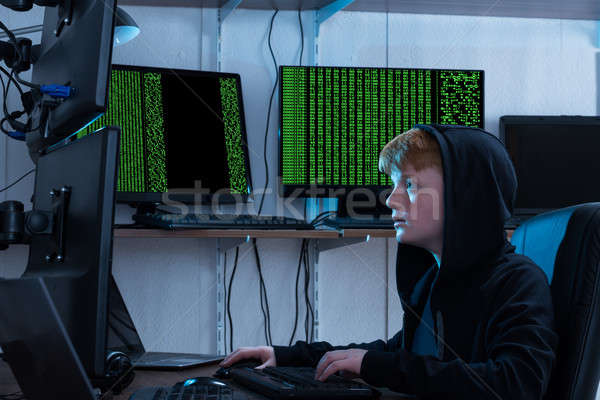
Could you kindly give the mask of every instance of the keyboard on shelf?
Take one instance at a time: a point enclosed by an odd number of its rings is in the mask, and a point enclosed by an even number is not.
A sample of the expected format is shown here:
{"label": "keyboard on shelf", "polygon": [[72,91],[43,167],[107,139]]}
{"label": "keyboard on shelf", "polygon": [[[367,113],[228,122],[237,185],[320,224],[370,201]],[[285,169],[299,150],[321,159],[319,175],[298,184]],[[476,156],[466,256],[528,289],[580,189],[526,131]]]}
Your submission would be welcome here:
{"label": "keyboard on shelf", "polygon": [[346,399],[350,400],[369,399],[374,399],[380,396],[380,392],[368,385],[333,375],[324,382],[314,380],[315,369],[302,367],[269,367],[259,370],[250,367],[232,368],[230,374],[236,384],[238,384],[272,399],[290,399],[305,400],[328,399]]}
{"label": "keyboard on shelf", "polygon": [[233,390],[226,384],[212,379],[212,383],[200,382],[199,380],[204,378],[198,378],[180,382],[172,386],[160,387],[148,387],[140,389],[133,393],[128,400],[233,400]]}
{"label": "keyboard on shelf", "polygon": [[234,228],[239,229],[284,229],[301,230],[314,229],[314,226],[307,222],[302,220],[287,217],[273,216],[239,215],[229,214],[179,214],[157,213],[147,213],[145,214],[137,214],[133,216],[134,221],[145,226],[167,229],[230,229]]}
{"label": "keyboard on shelf", "polygon": [[391,218],[392,217],[376,218],[371,219],[365,218],[337,217],[332,217],[323,220],[321,224],[338,229],[394,229],[394,224]]}

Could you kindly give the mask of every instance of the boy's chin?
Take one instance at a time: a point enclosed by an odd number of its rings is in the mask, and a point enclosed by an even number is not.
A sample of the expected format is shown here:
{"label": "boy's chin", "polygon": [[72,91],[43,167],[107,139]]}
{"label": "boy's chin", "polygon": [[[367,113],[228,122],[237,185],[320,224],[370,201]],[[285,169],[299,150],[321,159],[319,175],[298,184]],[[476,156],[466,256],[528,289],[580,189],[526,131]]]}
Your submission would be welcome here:
{"label": "boy's chin", "polygon": [[407,244],[411,244],[409,238],[404,230],[396,230],[396,236],[395,236],[398,243]]}
{"label": "boy's chin", "polygon": [[413,237],[404,230],[396,230],[396,241],[399,243],[410,245],[419,246],[417,242],[414,237]]}

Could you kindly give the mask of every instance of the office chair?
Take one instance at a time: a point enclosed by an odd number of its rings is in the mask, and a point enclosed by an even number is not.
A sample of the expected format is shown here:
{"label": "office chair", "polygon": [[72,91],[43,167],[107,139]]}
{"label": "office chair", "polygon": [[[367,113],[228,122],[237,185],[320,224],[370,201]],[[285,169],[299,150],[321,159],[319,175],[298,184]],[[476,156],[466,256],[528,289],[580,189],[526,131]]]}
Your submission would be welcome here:
{"label": "office chair", "polygon": [[516,247],[516,252],[530,258],[544,270],[550,283],[556,318],[556,327],[559,339],[556,361],[545,400],[580,400],[595,399],[600,375],[600,279],[599,274],[600,252],[600,202],[582,204],[545,213],[528,220],[516,229],[511,239],[512,244]]}

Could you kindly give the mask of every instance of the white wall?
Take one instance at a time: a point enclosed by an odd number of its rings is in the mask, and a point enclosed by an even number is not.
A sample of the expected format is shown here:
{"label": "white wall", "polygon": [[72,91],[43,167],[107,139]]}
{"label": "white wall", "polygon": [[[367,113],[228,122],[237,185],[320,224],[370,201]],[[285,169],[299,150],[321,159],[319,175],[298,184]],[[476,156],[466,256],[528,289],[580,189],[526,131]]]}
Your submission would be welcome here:
{"label": "white wall", "polygon": [[[0,133],[0,189],[19,178],[34,167],[24,144],[14,140]],[[23,245],[14,245],[6,251],[0,251],[0,277],[16,277],[23,273],[28,252],[28,247]],[[0,7],[0,20],[10,29],[25,27],[42,23],[43,15],[43,8],[35,6],[29,13],[22,13],[14,12],[4,7]],[[0,202],[7,200],[17,200],[23,202],[26,210],[31,208],[30,198],[33,191],[34,176],[33,172],[12,188],[0,193]],[[18,93],[12,84],[11,90],[7,99],[7,104],[9,112],[22,109]],[[22,36],[30,38],[33,43],[39,43],[42,33],[33,33]],[[26,80],[31,79],[31,71],[26,71],[19,76]],[[0,100],[3,100],[3,92],[0,91]],[[7,84],[7,78],[3,74],[3,79]],[[0,112],[4,116],[3,111]],[[8,123],[4,124],[8,127]]]}
{"label": "white wall", "polygon": [[[499,116],[507,114],[565,114],[594,115],[598,113],[596,21],[417,15],[339,12],[321,26],[317,63],[321,65],[337,65],[445,68],[472,68],[485,70],[485,123],[488,130],[497,135]],[[215,352],[216,245],[214,240],[194,239],[169,240],[149,239],[116,239],[114,247],[114,273],[146,346],[153,350]],[[392,336],[400,326],[401,311],[395,290],[394,241],[381,239],[323,252],[319,261],[320,337],[338,344]],[[142,34],[132,42],[115,49],[113,61],[117,63],[182,68],[217,70],[217,12],[211,9],[135,7],[125,7],[142,28]],[[254,188],[264,187],[263,145],[267,106],[275,75],[267,44],[268,24],[273,12],[237,9],[223,23],[221,41],[221,66],[223,71],[240,73],[242,77]],[[266,284],[270,299],[274,343],[287,343],[293,324],[294,309],[293,292],[300,242],[295,239],[259,240]],[[235,335],[234,347],[264,343],[255,262],[249,243],[240,246],[240,259],[232,299]],[[296,12],[286,11],[277,16],[272,36],[273,49],[279,64],[297,64],[300,48],[299,30]],[[22,144],[0,140],[0,187],[26,171],[30,164]],[[272,188],[276,189],[278,100],[276,95],[270,123],[267,154]],[[22,270],[25,262],[25,250],[16,246],[0,254],[0,274],[8,276]],[[313,12],[303,12],[305,39],[304,64],[313,59]],[[10,28],[39,23],[41,13],[25,18],[1,8],[0,17]],[[272,194],[265,199],[264,214],[281,214],[282,201]],[[24,198],[33,188],[29,178],[7,194],[6,198]],[[130,211],[125,207],[118,207],[119,222],[127,221]],[[230,274],[234,251],[227,253]],[[304,336],[302,324],[295,338]]]}

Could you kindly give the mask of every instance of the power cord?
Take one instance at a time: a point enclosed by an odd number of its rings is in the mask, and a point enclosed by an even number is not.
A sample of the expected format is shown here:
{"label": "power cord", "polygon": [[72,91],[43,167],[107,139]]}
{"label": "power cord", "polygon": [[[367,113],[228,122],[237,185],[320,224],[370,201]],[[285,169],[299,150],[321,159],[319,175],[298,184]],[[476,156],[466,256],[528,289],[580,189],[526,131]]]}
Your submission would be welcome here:
{"label": "power cord", "polygon": [[[312,306],[310,301],[309,294],[310,271],[309,252],[308,250],[310,241],[308,238],[306,245],[304,248],[304,259],[305,275],[304,279],[305,285],[305,302],[306,306],[305,327],[306,340],[309,344],[314,341],[314,315]],[[310,312],[310,322],[308,316]],[[309,325],[310,327],[310,335],[309,332]]]}
{"label": "power cord", "polygon": [[271,36],[275,17],[278,13],[279,9],[275,9],[275,11],[271,19],[268,37],[268,44],[275,68],[276,76],[276,80],[272,90],[269,105],[267,116],[264,139],[263,154],[265,170],[265,178],[266,176],[265,184],[258,211],[258,215],[261,214],[264,201],[269,182],[269,172],[267,158],[267,143],[270,119],[272,104],[274,95],[278,84],[279,78],[279,71],[276,59],[272,48],[271,41]]}
{"label": "power cord", "polygon": [[7,35],[17,54],[19,58],[19,59],[16,63],[17,65],[20,64],[23,59],[23,54],[22,56],[21,50],[17,44],[17,41],[15,36],[13,32],[11,31],[0,21],[0,29],[2,29]]}
{"label": "power cord", "polygon": [[20,84],[12,77],[12,73],[8,73],[10,72],[4,68],[5,67],[0,66],[0,71],[2,71],[15,85],[21,96],[25,95]]}
{"label": "power cord", "polygon": [[[256,243],[256,238],[253,238],[252,240],[256,261],[260,284],[259,285],[260,298],[261,308],[263,315],[265,323],[265,338],[268,346],[272,346],[272,337],[271,330],[270,313],[268,301],[268,297],[262,273],[262,269],[259,255],[258,250]],[[264,307],[263,304],[263,298],[264,300]]]}
{"label": "power cord", "polygon": [[227,312],[229,320],[230,328],[230,333],[229,337],[230,341],[230,352],[234,351],[233,350],[233,324],[231,314],[231,310],[230,305],[232,285],[237,268],[238,263],[239,249],[239,245],[236,249],[234,265],[230,279],[229,283],[229,287],[228,291],[229,295],[227,299]]}
{"label": "power cord", "polygon": [[[23,91],[18,81],[22,83],[35,88],[39,88],[38,85],[29,84],[25,81],[21,81],[17,73],[15,74],[16,67],[20,65],[24,59],[22,51],[14,34],[0,21],[0,28],[6,33],[13,48],[19,59],[15,62],[11,61],[10,65],[13,68],[11,74],[4,68],[0,66],[0,70],[9,78],[9,82],[5,86],[3,78],[1,81],[3,89],[3,103],[4,117],[0,122],[0,131],[17,140],[24,141],[25,139],[25,134],[28,130],[27,128],[30,123],[30,118],[26,124],[16,121],[26,112],[25,110],[8,113],[7,106],[7,97],[11,83],[14,83],[20,94],[22,102],[25,102],[25,97],[27,96]],[[7,131],[4,127],[4,122],[8,120],[14,131]],[[16,75],[16,80],[12,75]]]}
{"label": "power cord", "polygon": [[36,170],[37,169],[33,168],[15,181],[4,188],[2,189],[0,189],[0,193],[1,193],[9,189],[18,183],[27,176]]}
{"label": "power cord", "polygon": [[[27,127],[30,122],[24,123],[18,122],[17,119],[21,117],[27,111],[23,110],[18,110],[11,113],[8,112],[7,101],[9,91],[11,83],[14,83],[21,96],[22,103],[25,97],[25,96],[18,82],[13,77],[14,71],[10,73],[7,70],[0,66],[0,71],[6,75],[10,79],[6,85],[0,74],[0,83],[2,84],[3,92],[3,106],[4,116],[0,121],[0,130],[11,138],[22,141],[25,141],[25,133],[30,130]],[[9,131],[4,128],[4,122],[9,121],[11,128],[16,129],[13,131]]]}
{"label": "power cord", "polygon": [[15,73],[16,79],[19,83],[34,89],[41,89],[41,86],[37,84],[32,83],[24,80],[19,77],[19,73],[17,71],[16,75]]}
{"label": "power cord", "polygon": [[304,40],[303,25],[301,15],[301,9],[299,9],[298,12],[298,16],[300,32],[301,42],[301,48],[299,62],[299,66],[302,66],[302,62],[304,47]]}
{"label": "power cord", "polygon": [[304,256],[304,251],[305,247],[306,239],[302,239],[300,254],[299,258],[297,271],[295,285],[295,314],[294,325],[292,333],[288,345],[291,346],[297,329],[297,325],[299,316],[299,307],[298,290],[299,278],[301,269]]}
{"label": "power cord", "polygon": [[227,354],[227,314],[227,303],[228,295],[226,282],[227,276],[227,251],[225,251],[224,254],[223,280],[223,292],[224,296],[223,307],[223,340],[225,344],[225,354]]}

